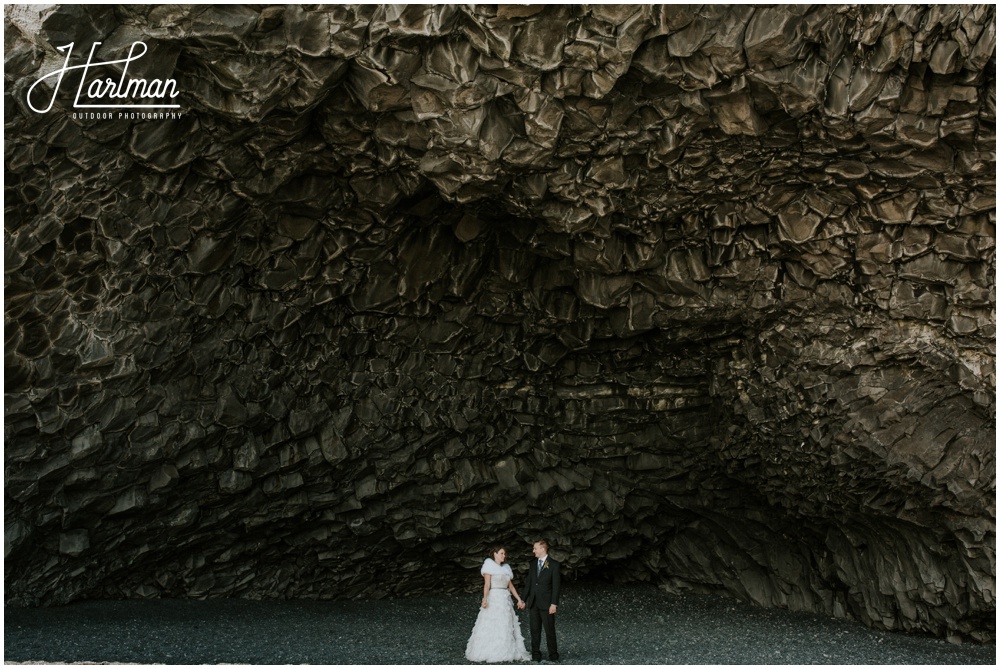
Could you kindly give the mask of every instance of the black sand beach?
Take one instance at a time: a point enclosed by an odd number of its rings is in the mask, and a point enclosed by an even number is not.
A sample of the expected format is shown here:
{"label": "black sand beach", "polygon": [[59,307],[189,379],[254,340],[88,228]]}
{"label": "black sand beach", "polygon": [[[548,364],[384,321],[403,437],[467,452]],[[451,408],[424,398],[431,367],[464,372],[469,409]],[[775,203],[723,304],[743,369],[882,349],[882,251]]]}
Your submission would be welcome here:
{"label": "black sand beach", "polygon": [[[4,662],[90,662],[162,664],[467,664],[462,654],[477,613],[477,594],[450,594],[402,599],[346,602],[217,600],[213,601],[146,600],[142,601],[92,601],[45,609],[5,608]],[[995,664],[996,645],[956,644],[933,638],[875,631],[857,623],[809,614],[762,609],[722,597],[668,595],[651,586],[572,585],[563,600],[557,626],[562,664]],[[522,627],[527,639],[527,617],[521,613]]]}

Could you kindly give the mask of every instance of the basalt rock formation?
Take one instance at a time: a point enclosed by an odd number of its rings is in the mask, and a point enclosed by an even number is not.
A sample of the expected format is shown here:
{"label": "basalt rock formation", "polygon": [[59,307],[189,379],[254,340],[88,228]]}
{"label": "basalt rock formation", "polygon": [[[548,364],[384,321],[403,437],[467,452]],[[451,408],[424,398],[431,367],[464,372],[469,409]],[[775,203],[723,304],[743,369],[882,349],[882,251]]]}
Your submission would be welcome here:
{"label": "basalt rock formation", "polygon": [[[668,589],[725,592],[765,605],[854,617],[875,627],[992,640],[995,614],[995,9],[991,6],[478,6],[68,7],[9,11],[5,26],[5,574],[8,603],[38,605],[91,597],[374,597],[476,583],[487,545],[503,540],[518,567],[537,537],[548,537],[571,577],[655,582]],[[93,41],[100,61],[119,59],[140,39],[150,51],[128,76],[176,80],[177,117],[83,113],[74,106],[74,79],[39,87],[55,106],[39,114],[26,103],[28,88],[66,59],[55,47],[75,43],[71,64],[82,64]]]}

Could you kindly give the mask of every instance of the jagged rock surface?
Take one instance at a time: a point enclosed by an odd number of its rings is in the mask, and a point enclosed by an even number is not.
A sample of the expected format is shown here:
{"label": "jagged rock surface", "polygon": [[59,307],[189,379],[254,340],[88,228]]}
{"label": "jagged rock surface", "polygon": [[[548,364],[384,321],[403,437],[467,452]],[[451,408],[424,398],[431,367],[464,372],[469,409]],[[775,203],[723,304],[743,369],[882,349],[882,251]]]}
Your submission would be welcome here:
{"label": "jagged rock surface", "polygon": [[[995,19],[993,6],[656,6],[62,7],[44,17],[36,34],[5,22],[5,574],[8,602],[45,605],[85,597],[346,597],[400,594],[444,586],[472,569],[492,542],[549,537],[572,575],[655,581],[667,588],[724,591],[766,605],[850,615],[878,627],[992,640],[995,614]],[[67,99],[45,116],[24,107],[24,91],[53,64],[52,44],[103,40],[102,54],[116,53],[138,38],[155,49],[157,74],[177,79],[185,113],[180,121],[73,120]]]}

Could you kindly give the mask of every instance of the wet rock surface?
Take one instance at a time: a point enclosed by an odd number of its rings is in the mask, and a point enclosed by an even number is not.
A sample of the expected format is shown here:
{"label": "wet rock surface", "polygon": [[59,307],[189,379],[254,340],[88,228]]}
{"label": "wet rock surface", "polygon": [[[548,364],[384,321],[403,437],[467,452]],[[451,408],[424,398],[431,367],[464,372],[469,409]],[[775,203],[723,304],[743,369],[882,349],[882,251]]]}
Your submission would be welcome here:
{"label": "wet rock surface", "polygon": [[[993,6],[654,7],[656,6],[63,7],[5,21],[5,577],[8,602],[25,606],[117,597],[368,597],[458,587],[489,543],[549,537],[570,575],[656,582],[674,592],[727,592],[757,604],[852,617],[879,628],[989,641],[995,626],[995,23]],[[45,115],[26,107],[27,88],[62,63],[53,45],[99,41],[108,60],[141,38],[155,55],[145,76],[176,79],[182,114],[175,120],[73,118],[68,87]]]}

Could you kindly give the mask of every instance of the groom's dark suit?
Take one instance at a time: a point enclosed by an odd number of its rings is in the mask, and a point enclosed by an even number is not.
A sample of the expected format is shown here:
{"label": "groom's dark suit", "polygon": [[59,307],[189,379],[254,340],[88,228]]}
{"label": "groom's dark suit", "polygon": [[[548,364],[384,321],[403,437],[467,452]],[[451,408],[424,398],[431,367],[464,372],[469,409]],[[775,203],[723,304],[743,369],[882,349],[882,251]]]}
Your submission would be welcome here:
{"label": "groom's dark suit", "polygon": [[528,574],[525,601],[529,613],[531,640],[531,651],[533,659],[540,660],[541,630],[544,626],[548,655],[550,660],[559,660],[555,631],[555,616],[549,613],[550,605],[559,605],[560,578],[560,564],[548,556],[540,571],[538,558],[530,562],[530,573]]}

